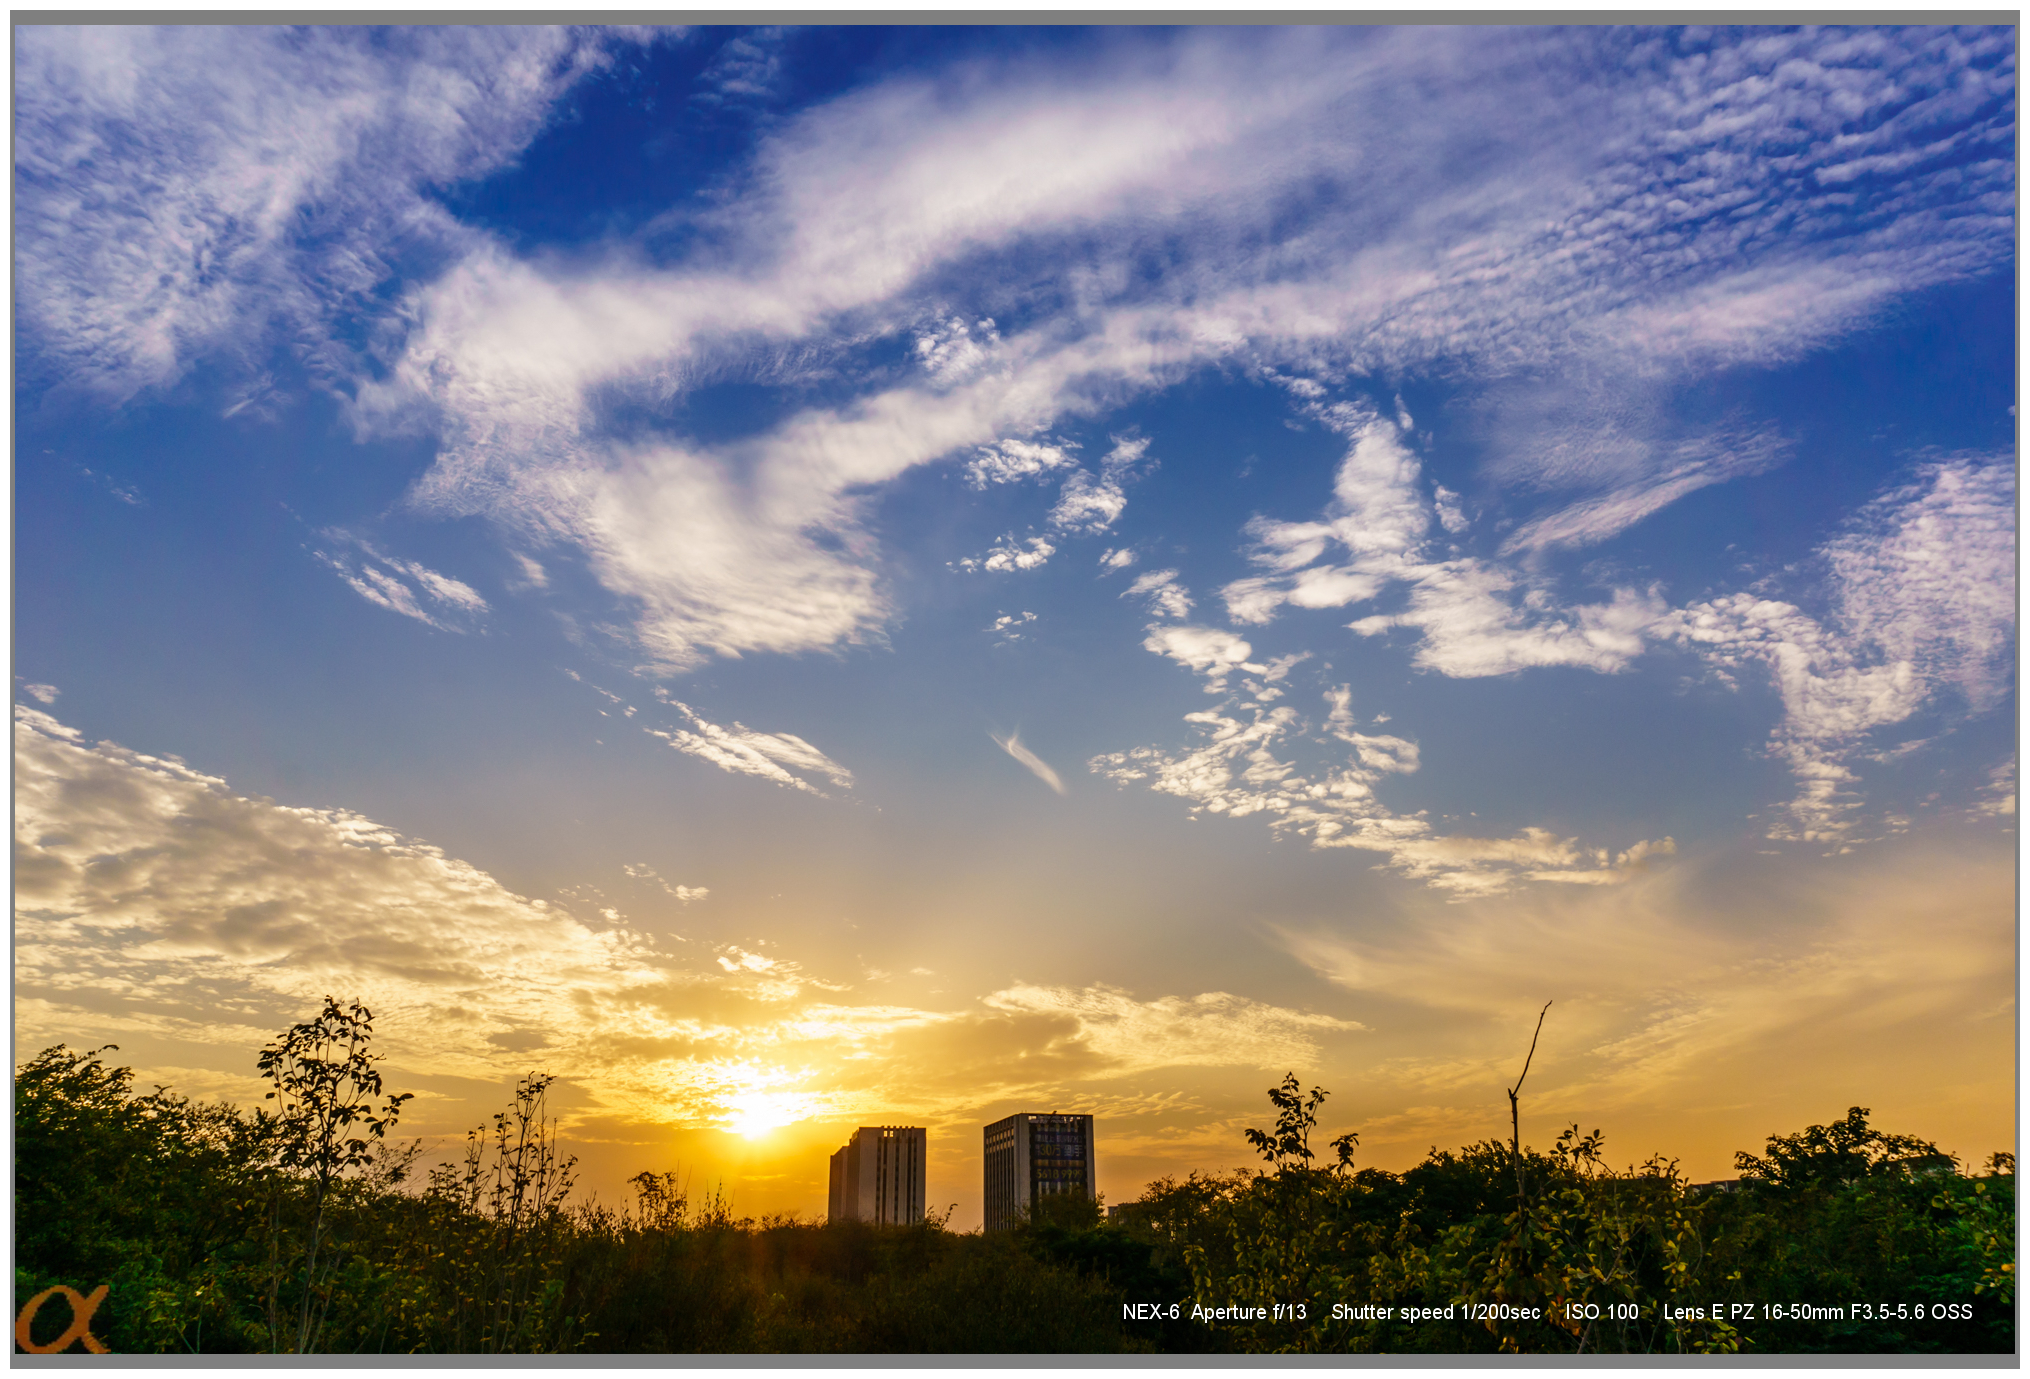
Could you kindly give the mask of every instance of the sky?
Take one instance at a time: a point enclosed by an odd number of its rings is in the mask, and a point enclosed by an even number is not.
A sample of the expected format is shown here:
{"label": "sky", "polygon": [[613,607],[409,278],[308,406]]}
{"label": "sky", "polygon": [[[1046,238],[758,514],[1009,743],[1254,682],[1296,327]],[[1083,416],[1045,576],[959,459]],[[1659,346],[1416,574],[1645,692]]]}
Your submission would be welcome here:
{"label": "sky", "polygon": [[1507,1099],[1540,1009],[1552,1002],[1522,1099],[1524,1140],[1601,1127],[1612,1159],[1674,1156],[1695,1180],[1732,1176],[1732,1153],[1860,1106],[1975,1163],[2015,1144],[2015,37],[2012,29],[106,27],[15,29],[14,1050],[115,1043],[144,1083],[257,1105],[256,1052],[329,995],[368,1003],[405,1132],[446,1153],[540,1071],[586,1190],[613,1201],[636,1171],[678,1172],[747,1213],[824,1213],[827,1157],[860,1124],[928,1127],[930,1203],[980,1224],[980,1127],[1016,1110],[1095,1113],[1100,1189],[1119,1203],[1162,1175],[1240,1167],[1286,1071],[1328,1091],[1321,1130],[1360,1133],[1359,1163],[1390,1169],[1507,1130]]}

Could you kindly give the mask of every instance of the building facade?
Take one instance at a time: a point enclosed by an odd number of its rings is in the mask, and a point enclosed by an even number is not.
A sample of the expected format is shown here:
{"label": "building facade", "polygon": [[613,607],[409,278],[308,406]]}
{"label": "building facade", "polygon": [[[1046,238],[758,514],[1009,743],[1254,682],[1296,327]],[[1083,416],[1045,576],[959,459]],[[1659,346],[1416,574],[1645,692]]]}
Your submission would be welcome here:
{"label": "building facade", "polygon": [[1096,1163],[1094,1153],[1094,1117],[1088,1114],[1043,1114],[1019,1113],[984,1127],[984,1198],[986,1230],[1007,1229],[1020,1223],[1038,1199],[1074,1192],[1088,1198],[1096,1197]]}
{"label": "building facade", "polygon": [[847,1144],[831,1156],[828,1216],[832,1220],[860,1220],[896,1224],[913,1224],[923,1220],[927,1137],[922,1127],[862,1127],[854,1131]]}

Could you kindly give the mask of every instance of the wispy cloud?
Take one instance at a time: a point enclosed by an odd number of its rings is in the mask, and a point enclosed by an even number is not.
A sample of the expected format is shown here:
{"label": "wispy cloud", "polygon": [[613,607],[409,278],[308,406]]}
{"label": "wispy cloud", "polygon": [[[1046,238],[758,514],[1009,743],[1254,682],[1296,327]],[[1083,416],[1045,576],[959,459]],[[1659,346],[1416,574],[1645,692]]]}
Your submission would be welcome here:
{"label": "wispy cloud", "polygon": [[1207,679],[1207,693],[1225,693],[1229,674],[1238,671],[1267,676],[1270,667],[1249,661],[1253,653],[1252,644],[1226,629],[1189,625],[1169,627],[1151,625],[1143,645],[1152,652],[1166,656]]}
{"label": "wispy cloud", "polygon": [[[1960,854],[1952,883],[1886,856],[1869,865],[1824,863],[1808,884],[1765,877],[1743,886],[1718,873],[1743,868],[1743,860],[1652,872],[1618,888],[1546,888],[1447,906],[1443,923],[1414,924],[1380,937],[1333,925],[1278,927],[1278,938],[1290,952],[1338,986],[1418,1007],[1451,1030],[1481,1029],[1508,1012],[1491,1042],[1476,1035],[1446,1040],[1451,1056],[1399,1057],[1367,1074],[1410,1104],[1452,1100],[1464,1087],[1486,1097],[1490,1113],[1519,1061],[1516,1027],[1526,1043],[1532,1004],[1556,997],[1542,1098],[1607,1110],[1658,1104],[1732,1106],[1771,1047],[1792,1050],[1801,1061],[1825,1058],[1851,1086],[1872,1085],[1890,1062],[1933,1061],[1978,1035],[1967,1016],[2007,998],[2010,942],[2007,864],[2001,849]],[[1717,927],[1701,919],[1719,905],[1737,912],[1737,922]],[[2006,1031],[1992,1028],[1981,1044],[1998,1049]]]}
{"label": "wispy cloud", "polygon": [[515,155],[540,128],[556,95],[601,62],[608,37],[565,26],[406,28],[52,25],[23,31],[17,53],[17,250],[35,269],[24,277],[21,303],[29,374],[120,398],[177,380],[200,355],[234,357],[262,370],[259,346],[290,330],[310,339],[312,368],[334,382],[352,369],[337,341],[336,313],[373,305],[369,294],[418,258],[463,252],[471,239],[428,194],[429,188],[490,171]]}
{"label": "wispy cloud", "polygon": [[1017,614],[1000,614],[987,630],[995,635],[997,644],[1008,645],[1024,639],[1025,634],[1022,630],[1037,621],[1037,615],[1027,610]]}
{"label": "wispy cloud", "polygon": [[826,794],[805,777],[820,776],[842,790],[852,788],[853,774],[803,739],[788,733],[769,734],[755,731],[736,721],[730,729],[706,720],[691,707],[658,691],[658,698],[689,720],[692,728],[667,731],[645,727],[646,732],[669,743],[672,747],[736,774],[747,774],[822,797]]}
{"label": "wispy cloud", "polygon": [[1080,988],[1019,985],[992,994],[982,1001],[990,1009],[1028,1015],[1065,1015],[1078,1022],[1079,1038],[1116,1072],[1142,1071],[1166,1066],[1247,1067],[1267,1070],[1316,1066],[1320,1034],[1358,1032],[1367,1028],[1358,1022],[1262,1004],[1222,992],[1139,1001],[1126,991],[1102,985]]}
{"label": "wispy cloud", "polygon": [[96,487],[101,489],[120,502],[132,507],[141,507],[147,504],[138,487],[130,482],[122,482],[101,471],[79,464],[74,466],[75,471]]}
{"label": "wispy cloud", "polygon": [[[1329,687],[1322,696],[1328,711],[1319,724],[1308,721],[1284,699],[1286,679],[1303,654],[1254,663],[1250,644],[1223,630],[1195,627],[1154,627],[1144,645],[1206,678],[1208,691],[1224,696],[1218,707],[1185,715],[1199,744],[1183,751],[1144,747],[1092,757],[1088,769],[1121,785],[1136,784],[1189,801],[1193,813],[1234,818],[1260,816],[1274,828],[1305,836],[1316,848],[1350,848],[1382,853],[1387,867],[1459,897],[1502,893],[1522,881],[1601,885],[1625,882],[1653,857],[1674,851],[1672,839],[1639,840],[1617,854],[1532,826],[1506,839],[1438,834],[1423,815],[1405,816],[1389,808],[1376,793],[1386,775],[1416,773],[1422,757],[1417,743],[1392,734],[1361,731],[1348,686]],[[1309,772],[1285,755],[1320,732],[1351,750]]]}
{"label": "wispy cloud", "polygon": [[719,48],[698,78],[698,89],[690,96],[693,103],[712,106],[767,105],[777,98],[782,78],[781,49],[783,30],[776,26],[760,26],[730,38]]}
{"label": "wispy cloud", "polygon": [[[1114,527],[1148,442],[1120,435],[1094,470],[1062,432],[1215,365],[1285,386],[1310,419],[1347,437],[1330,504],[1314,518],[1250,526],[1252,573],[1219,591],[1236,624],[1401,597],[1350,622],[1357,635],[1411,637],[1418,666],[1449,676],[1495,676],[1550,665],[1621,671],[1660,635],[1779,667],[1801,835],[1833,834],[1853,779],[1843,734],[1901,720],[1941,683],[1986,694],[1998,619],[1940,638],[1927,611],[1847,599],[1824,620],[1745,594],[1672,614],[1657,588],[1620,585],[1580,602],[1549,584],[1533,560],[1607,539],[1690,492],[1779,462],[1784,441],[1746,421],[1687,436],[1610,401],[1728,367],[1797,359],[1928,288],[1998,271],[2014,253],[2014,41],[2007,29],[1813,29],[1784,33],[1427,29],[1154,33],[1074,65],[1022,58],[980,67],[962,92],[915,74],[882,79],[771,126],[679,256],[651,260],[624,242],[540,258],[454,220],[426,190],[504,166],[541,127],[555,98],[629,37],[567,29],[405,30],[383,41],[346,29],[75,28],[25,33],[17,76],[24,326],[41,367],[117,397],[176,380],[199,355],[247,354],[237,406],[262,396],[277,326],[300,332],[317,376],[350,388],[360,433],[428,431],[437,457],[410,497],[419,511],[489,516],[515,544],[571,546],[624,608],[650,665],[679,672],[711,658],[878,642],[891,616],[869,496],[921,465],[958,462],[975,485],[1065,475],[1039,536],[1008,536],[959,570],[1035,570],[1067,540]],[[1489,471],[1506,493],[1548,499],[1487,553],[1464,503],[1425,476],[1408,417],[1337,400],[1338,379],[1443,362],[1523,425]],[[768,351],[825,361],[829,393],[759,434],[720,444],[608,425],[620,403],[660,416],[692,382]],[[359,545],[319,553],[365,599],[435,626],[461,627],[487,610],[471,586]],[[698,725],[665,736],[728,769],[797,781],[793,741]],[[724,98],[772,90],[775,40],[759,32],[726,45],[708,84]],[[1962,580],[1909,536],[1883,588]],[[356,310],[390,351],[370,378],[332,321]],[[1245,643],[1176,627],[1158,649],[1193,664]],[[1823,554],[1850,590],[1884,528]],[[1524,405],[1529,380],[1584,375],[1602,385]],[[1140,588],[1166,618],[1190,612],[1180,585]],[[1245,653],[1205,670],[1213,694],[1254,665]],[[899,346],[905,364],[869,365],[868,345]],[[1057,267],[1039,248],[1080,243]]]}
{"label": "wispy cloud", "polygon": [[967,572],[990,572],[1007,573],[1025,571],[1041,567],[1056,553],[1056,547],[1043,537],[1033,537],[1022,543],[1011,535],[1002,538],[984,557],[960,559],[954,568]]}
{"label": "wispy cloud", "polygon": [[2017,764],[2012,758],[1991,769],[1988,782],[1981,790],[1981,797],[1976,803],[1974,812],[1991,817],[2001,817],[2015,814],[2017,810]]}
{"label": "wispy cloud", "polygon": [[994,445],[981,448],[966,465],[967,478],[972,485],[979,488],[1041,477],[1062,469],[1075,467],[1078,462],[1073,452],[1079,448],[1075,443],[1049,443],[1002,440]]}
{"label": "wispy cloud", "polygon": [[369,602],[446,631],[468,631],[490,609],[485,599],[467,584],[409,560],[390,556],[362,537],[337,529],[328,529],[318,534],[333,547],[314,551],[315,558],[336,572],[345,583]]}
{"label": "wispy cloud", "polygon": [[518,552],[509,552],[520,574],[519,588],[545,589],[549,584],[548,573],[542,564],[530,557]]}
{"label": "wispy cloud", "polygon": [[[1616,588],[1605,602],[1573,604],[1523,569],[1473,555],[1431,559],[1438,498],[1423,491],[1420,462],[1405,444],[1399,424],[1368,407],[1312,405],[1351,439],[1327,510],[1318,521],[1252,520],[1250,558],[1267,572],[1230,583],[1221,593],[1235,621],[1266,624],[1287,607],[1334,607],[1404,591],[1404,611],[1360,617],[1348,625],[1358,635],[1416,632],[1415,665],[1452,677],[1480,677],[1560,664],[1609,673],[1625,670],[1652,644],[1675,641],[1698,648],[1724,674],[1752,662],[1769,668],[1783,696],[1786,717],[1771,746],[1797,777],[1801,791],[1770,830],[1772,837],[1841,843],[1861,802],[1853,760],[1870,730],[1906,720],[1950,686],[1974,709],[1992,705],[2007,684],[2006,657],[2014,636],[2011,574],[2015,557],[2013,470],[2002,458],[1959,457],[1922,463],[1916,480],[1878,498],[1817,555],[1831,613],[1823,620],[1767,594],[1736,593],[1671,609],[1658,588]],[[1369,781],[1301,778],[1268,745],[1298,730],[1291,710],[1269,710],[1253,684],[1235,708],[1197,715],[1211,741],[1182,757],[1147,749],[1095,758],[1095,768],[1118,780],[1141,779],[1226,814],[1264,811],[1309,833],[1320,846],[1377,846],[1409,872],[1461,885],[1493,873],[1453,871],[1453,863],[1514,863],[1539,880],[1619,880],[1621,866],[1581,862],[1573,844],[1529,831],[1513,840],[1451,841],[1425,837],[1426,826],[1362,803],[1360,825],[1350,831],[1305,800],[1367,800]],[[1152,627],[1144,645],[1206,677],[1207,693],[1225,695],[1232,674],[1265,674],[1245,639],[1221,628]],[[1603,508],[1568,509],[1509,548],[1592,539],[1620,519]],[[1775,443],[1765,436],[1741,442],[1756,465],[1768,463]],[[1237,783],[1226,763],[1244,758],[1250,763]]]}
{"label": "wispy cloud", "polygon": [[1154,463],[1145,459],[1150,441],[1141,437],[1115,438],[1115,444],[1102,461],[1098,475],[1079,469],[1067,480],[1048,520],[1053,530],[1080,535],[1093,535],[1107,530],[1122,515],[1127,503],[1124,484]]}
{"label": "wispy cloud", "polygon": [[1596,492],[1522,524],[1501,546],[1502,554],[1562,547],[1577,548],[1607,540],[1687,494],[1718,483],[1771,468],[1784,458],[1790,446],[1768,429],[1752,432],[1720,431],[1664,445],[1632,444],[1635,474],[1603,492]]}
{"label": "wispy cloud", "polygon": [[1018,982],[948,1011],[935,1012],[904,1006],[811,1005],[787,1014],[765,1034],[777,1057],[796,1058],[800,1050],[833,1049],[838,1069],[831,1080],[842,1097],[934,1117],[966,1115],[987,1099],[1023,1097],[1051,1100],[1073,1096],[1081,1105],[1152,1100],[1129,1080],[1163,1069],[1313,1069],[1365,1032],[1358,1022],[1241,997],[1224,991],[1146,998],[1106,983],[1074,988]]}
{"label": "wispy cloud", "polygon": [[667,881],[652,868],[644,864],[624,864],[623,871],[629,877],[652,884],[680,902],[685,904],[708,897],[710,893],[708,888],[677,885]]}
{"label": "wispy cloud", "polygon": [[1358,634],[1375,637],[1400,628],[1417,633],[1416,665],[1451,676],[1488,677],[1531,667],[1573,665],[1601,671],[1621,670],[1643,650],[1643,631],[1666,611],[1653,591],[1617,588],[1607,602],[1567,607],[1518,569],[1477,557],[1434,550],[1438,497],[1424,482],[1421,462],[1405,441],[1401,425],[1367,406],[1345,402],[1309,408],[1349,438],[1349,446],[1336,475],[1332,500],[1318,521],[1255,519],[1249,526],[1252,561],[1267,572],[1232,582],[1221,591],[1230,616],[1240,622],[1266,623],[1285,607],[1321,609],[1371,601],[1392,588],[1406,592],[1403,611],[1360,618],[1348,625]]}
{"label": "wispy cloud", "polygon": [[1021,742],[1018,729],[1004,737],[990,732],[990,737],[1010,756],[1020,763],[1055,792],[1061,796],[1066,794],[1066,788],[1057,772]]}
{"label": "wispy cloud", "polygon": [[1189,614],[1193,604],[1175,569],[1146,572],[1135,579],[1120,597],[1136,596],[1145,598],[1151,611],[1163,616],[1181,619]]}
{"label": "wispy cloud", "polygon": [[224,782],[170,760],[83,741],[75,731],[35,709],[16,712],[17,983],[39,1003],[120,1000],[127,1018],[188,1038],[245,1044],[282,1013],[329,990],[365,991],[405,1012],[387,1036],[397,1056],[459,1075],[493,1077],[503,1070],[487,1041],[495,1032],[529,1026],[584,1032],[582,996],[666,981],[649,941],[624,929],[594,931],[560,909],[512,893],[467,864],[347,811],[283,807],[233,794]]}
{"label": "wispy cloud", "polygon": [[1862,803],[1854,762],[1871,731],[1904,721],[1952,689],[1968,709],[1990,708],[2006,689],[2016,631],[2013,577],[2016,557],[2015,481],[2010,457],[1953,457],[1920,464],[1913,480],[1878,497],[1817,554],[1827,582],[1829,616],[1816,619],[1795,604],[1746,592],[1700,602],[1677,611],[1661,631],[1699,650],[1725,674],[1753,664],[1766,668],[1783,698],[1784,716],[1770,749],[1790,766],[1800,790],[1770,830],[1772,836],[1839,844],[1853,832],[1852,816]]}
{"label": "wispy cloud", "polygon": [[[963,96],[911,76],[881,82],[787,121],[762,143],[741,197],[714,213],[694,255],[663,269],[624,252],[541,266],[485,244],[409,300],[413,328],[385,379],[359,390],[363,425],[430,424],[443,444],[416,502],[582,545],[596,578],[636,606],[643,645],[674,669],[708,656],[805,649],[870,638],[890,615],[856,497],[917,466],[969,455],[978,479],[1055,471],[1066,448],[1034,437],[1215,364],[1353,373],[1447,361],[1495,374],[1591,359],[1671,377],[1719,363],[1792,359],[1924,287],[1996,269],[2013,245],[2009,41],[2002,31],[1835,31],[1668,40],[1644,32],[1402,30],[1149,37],[1107,82],[1024,60],[982,70]],[[639,392],[646,403],[758,343],[824,355],[851,387],[851,343],[885,334],[912,342],[923,369],[907,382],[870,371],[851,400],[800,411],[767,435],[720,447],[616,442],[602,426],[600,400]],[[1514,590],[1490,567],[1426,560],[1412,613],[1455,668],[1612,663],[1628,655],[1627,608],[1535,627],[1501,606]],[[1765,461],[1730,443],[1703,455],[1661,443],[1618,484],[1536,519],[1516,539],[1533,549],[1595,541],[1692,489]],[[1105,467],[1075,472],[1051,517],[1054,532],[1092,532],[1116,520],[1125,490]],[[1364,576],[1345,565],[1287,572],[1277,603],[1338,607]],[[1020,331],[960,309],[931,310],[962,263],[982,293],[1028,304]],[[1073,232],[1092,248],[1071,279],[1036,278],[1035,246]],[[1153,233],[1175,250],[1157,277],[1134,266]],[[1466,519],[1456,500],[1432,492],[1427,510],[1450,533]],[[1337,196],[1353,168],[1361,195]]]}
{"label": "wispy cloud", "polygon": [[[223,1047],[254,1048],[328,990],[356,994],[386,1017],[376,1036],[395,1068],[493,1083],[526,1070],[525,1049],[539,1048],[585,1097],[565,1113],[571,1126],[729,1126],[755,1094],[782,1095],[789,1117],[895,1111],[934,1116],[968,1113],[987,1095],[1051,1094],[1072,1084],[1169,1067],[1316,1067],[1322,1042],[1360,1032],[1358,1023],[1220,992],[1144,997],[1116,987],[1013,984],[940,1010],[843,999],[846,989],[767,941],[722,942],[684,962],[627,927],[593,928],[561,908],[513,894],[481,870],[355,814],[248,799],[185,764],[83,739],[38,709],[16,713],[16,1034],[23,1040],[134,1032]],[[656,883],[651,869],[635,864],[629,874]]]}

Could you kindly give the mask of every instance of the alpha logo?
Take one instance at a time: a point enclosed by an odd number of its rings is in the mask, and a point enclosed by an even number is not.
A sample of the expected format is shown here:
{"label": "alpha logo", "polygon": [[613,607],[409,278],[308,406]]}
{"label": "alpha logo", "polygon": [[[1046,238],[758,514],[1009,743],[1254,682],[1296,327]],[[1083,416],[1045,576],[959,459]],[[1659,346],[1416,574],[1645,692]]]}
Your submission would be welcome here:
{"label": "alpha logo", "polygon": [[[101,1285],[87,1297],[67,1286],[59,1285],[45,1290],[29,1300],[17,1318],[15,1337],[22,1350],[30,1354],[55,1354],[65,1351],[75,1342],[82,1342],[88,1353],[107,1354],[110,1350],[91,1332],[90,1325],[93,1315],[109,1294],[109,1285]],[[32,1328],[37,1312],[51,1297],[61,1294],[67,1300],[72,1314],[71,1325],[52,1342],[39,1344],[32,1340]]]}

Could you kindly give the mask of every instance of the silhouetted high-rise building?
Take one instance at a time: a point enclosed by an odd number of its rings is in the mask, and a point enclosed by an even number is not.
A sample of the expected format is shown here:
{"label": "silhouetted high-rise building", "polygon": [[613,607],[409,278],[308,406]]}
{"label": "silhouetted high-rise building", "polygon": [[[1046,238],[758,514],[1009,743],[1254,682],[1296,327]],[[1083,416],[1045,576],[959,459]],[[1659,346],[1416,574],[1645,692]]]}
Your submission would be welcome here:
{"label": "silhouetted high-rise building", "polygon": [[984,1127],[985,1229],[996,1230],[1018,1225],[1038,1199],[1073,1192],[1090,1199],[1096,1195],[1096,1170],[1094,1152],[1094,1117],[1088,1114],[1039,1114],[1021,1113]]}
{"label": "silhouetted high-rise building", "polygon": [[925,1129],[918,1127],[862,1127],[854,1131],[847,1144],[831,1156],[828,1216],[832,1220],[852,1219],[899,1224],[917,1223],[923,1220],[927,1139]]}

